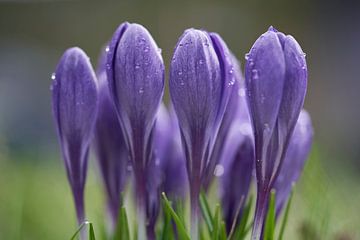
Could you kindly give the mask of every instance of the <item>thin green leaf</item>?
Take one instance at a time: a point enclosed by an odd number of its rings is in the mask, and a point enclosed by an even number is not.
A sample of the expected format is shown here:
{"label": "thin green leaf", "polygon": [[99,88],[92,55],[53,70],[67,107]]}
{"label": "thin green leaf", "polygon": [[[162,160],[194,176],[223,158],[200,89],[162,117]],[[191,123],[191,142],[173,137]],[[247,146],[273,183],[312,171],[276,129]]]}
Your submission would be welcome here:
{"label": "thin green leaf", "polygon": [[279,235],[278,240],[282,240],[283,238],[284,232],[287,224],[289,212],[290,212],[291,203],[293,198],[294,190],[295,185],[293,184],[291,193],[290,194],[289,199],[288,199],[284,215],[282,221]]}
{"label": "thin green leaf", "polygon": [[266,219],[265,226],[264,236],[264,240],[274,240],[275,224],[275,190],[271,190],[270,197],[269,206]]}
{"label": "thin green leaf", "polygon": [[220,206],[218,203],[216,206],[214,218],[214,222],[213,227],[214,227],[213,231],[211,235],[212,235],[212,239],[214,240],[218,240],[220,229]]}
{"label": "thin green leaf", "polygon": [[[174,237],[172,229],[171,216],[169,212],[168,211],[164,211],[164,223],[162,229],[161,238],[162,240],[173,239]],[[165,209],[165,204],[163,201],[163,209]]]}
{"label": "thin green leaf", "polygon": [[115,233],[113,239],[116,240],[129,240],[130,238],[130,234],[129,227],[126,210],[125,207],[121,207],[119,210],[117,226],[116,227]]}
{"label": "thin green leaf", "polygon": [[185,228],[185,227],[176,213],[171,206],[171,204],[169,200],[167,198],[165,194],[166,193],[162,193],[163,198],[165,207],[164,209],[169,212],[173,219],[177,228],[178,233],[179,235],[179,239],[182,240],[182,239],[186,240],[190,240],[190,238]]}
{"label": "thin green leaf", "polygon": [[200,204],[201,211],[208,229],[209,233],[212,233],[214,228],[213,224],[214,220],[212,216],[212,215],[207,199],[204,191],[201,191],[199,200]]}
{"label": "thin green leaf", "polygon": [[225,240],[227,239],[226,226],[224,221],[221,221],[220,226],[220,240]]}
{"label": "thin green leaf", "polygon": [[[251,195],[246,206],[244,208],[241,217],[239,225],[236,228],[235,232],[231,233],[231,236],[229,233],[228,239],[244,239],[247,233],[247,229],[246,225],[247,225],[250,214],[253,204],[253,196]],[[250,229],[252,224],[250,224],[249,223]]]}
{"label": "thin green leaf", "polygon": [[94,230],[93,225],[91,222],[89,225],[89,240],[96,240]]}
{"label": "thin green leaf", "polygon": [[86,225],[90,224],[90,222],[86,221],[84,221],[79,227],[77,230],[70,239],[71,240],[75,240],[76,238]]}

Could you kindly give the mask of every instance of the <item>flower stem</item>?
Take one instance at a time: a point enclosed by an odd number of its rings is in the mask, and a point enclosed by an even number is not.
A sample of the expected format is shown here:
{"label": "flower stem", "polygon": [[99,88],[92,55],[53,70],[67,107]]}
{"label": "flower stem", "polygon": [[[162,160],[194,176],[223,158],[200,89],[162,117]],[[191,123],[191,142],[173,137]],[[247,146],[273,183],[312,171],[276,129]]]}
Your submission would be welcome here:
{"label": "flower stem", "polygon": [[254,218],[254,222],[251,239],[254,240],[258,240],[262,239],[264,225],[267,213],[269,197],[269,195],[266,189],[261,189],[263,190],[258,191],[258,196],[256,206],[255,214]]}

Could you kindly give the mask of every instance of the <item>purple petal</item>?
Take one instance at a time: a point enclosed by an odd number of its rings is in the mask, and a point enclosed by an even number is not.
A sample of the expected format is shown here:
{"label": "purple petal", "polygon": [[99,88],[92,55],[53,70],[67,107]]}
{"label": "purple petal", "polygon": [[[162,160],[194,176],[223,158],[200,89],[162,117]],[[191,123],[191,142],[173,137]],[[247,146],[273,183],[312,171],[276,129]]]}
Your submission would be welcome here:
{"label": "purple petal", "polygon": [[95,130],[95,148],[98,162],[106,191],[107,201],[107,205],[113,226],[116,226],[120,206],[121,194],[124,190],[127,177],[127,167],[129,160],[124,138],[116,113],[115,108],[109,94],[109,89],[106,74],[104,71],[98,71],[99,99],[99,107]]}
{"label": "purple petal", "polygon": [[[252,171],[254,164],[254,146],[252,132],[250,122],[245,120],[246,121],[237,121],[232,126],[229,133],[221,159],[221,163],[217,167],[222,166],[224,170],[220,180],[220,192],[224,217],[226,222],[227,229],[229,232],[235,218],[238,208],[240,207],[239,218],[241,218],[242,209],[247,198],[252,177]],[[239,219],[235,220],[239,222]]]}
{"label": "purple petal", "polygon": [[302,110],[297,121],[295,128],[290,140],[289,145],[278,176],[275,181],[273,187],[276,191],[276,211],[278,216],[282,209],[291,191],[292,184],[296,182],[299,178],[305,163],[308,157],[311,148],[313,136],[313,130],[310,117],[308,113],[304,110]]}
{"label": "purple petal", "polygon": [[84,188],[86,177],[88,152],[97,113],[98,96],[97,91],[96,78],[88,57],[80,48],[71,48],[66,51],[62,57],[53,76],[52,89],[52,98],[53,110],[64,160],[68,176],[73,192],[78,214],[78,220],[80,224],[84,220],[83,197]]}

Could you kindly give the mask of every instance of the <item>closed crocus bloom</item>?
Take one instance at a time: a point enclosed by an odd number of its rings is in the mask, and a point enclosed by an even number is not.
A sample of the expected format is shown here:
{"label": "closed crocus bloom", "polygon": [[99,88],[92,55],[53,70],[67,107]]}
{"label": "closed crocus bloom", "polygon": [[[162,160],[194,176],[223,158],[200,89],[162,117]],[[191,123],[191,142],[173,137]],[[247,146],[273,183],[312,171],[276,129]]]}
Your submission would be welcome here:
{"label": "closed crocus bloom", "polygon": [[256,172],[258,191],[257,204],[254,223],[253,234],[253,239],[259,239],[261,235],[262,227],[266,213],[270,190],[279,170],[295,125],[304,101],[307,83],[307,70],[305,56],[299,45],[293,37],[288,35],[287,36],[270,27],[268,31],[261,36],[254,44],[246,58],[245,76],[249,107],[251,115],[255,140]]}
{"label": "closed crocus bloom", "polygon": [[163,95],[164,87],[164,64],[159,49],[148,31],[141,25],[135,24],[123,23],[115,32],[108,48],[107,69],[107,74],[110,90],[124,135],[126,144],[129,152],[134,171],[137,206],[139,226],[139,239],[145,239],[146,205],[146,197],[147,187],[146,170],[151,162],[152,134],[155,116]]}
{"label": "closed crocus bloom", "polygon": [[166,114],[163,114],[163,119],[167,119],[168,123],[166,128],[162,129],[166,129],[166,133],[168,140],[167,148],[163,151],[164,155],[161,162],[162,166],[163,176],[163,189],[166,194],[171,201],[177,201],[182,200],[185,198],[187,187],[187,181],[186,164],[185,155],[182,148],[181,141],[180,133],[178,124],[178,120],[173,108],[172,106],[168,112],[165,108]]}
{"label": "closed crocus bloom", "polygon": [[[254,162],[254,146],[252,130],[248,115],[246,113],[246,102],[244,102],[245,98],[241,95],[240,99],[241,103],[239,104],[244,112],[237,114],[238,118],[235,120],[230,129],[222,153],[220,164],[217,166],[221,169],[214,173],[221,173],[220,184],[220,193],[222,204],[222,208],[227,229],[228,233],[229,232],[234,222],[239,223],[242,215],[242,210],[247,198],[252,177]],[[238,213],[237,219],[235,218]]]}
{"label": "closed crocus bloom", "polygon": [[234,75],[234,83],[231,89],[230,97],[224,113],[216,139],[210,158],[209,163],[206,167],[205,174],[204,186],[205,190],[207,190],[212,181],[214,175],[214,171],[216,166],[220,161],[222,153],[224,150],[225,141],[229,133],[229,128],[230,130],[232,124],[236,118],[239,111],[246,111],[239,106],[240,98],[239,94],[240,90],[240,85],[244,85],[243,82],[243,76],[240,68],[240,64],[234,55],[232,57],[232,63]]}
{"label": "closed crocus bloom", "polygon": [[72,189],[77,213],[77,217],[80,225],[85,219],[84,206],[84,189],[86,178],[89,146],[91,139],[96,118],[98,101],[96,78],[88,57],[81,49],[75,47],[67,50],[62,57],[52,78],[52,106],[59,139],[69,181]]}
{"label": "closed crocus bloom", "polygon": [[187,162],[187,169],[190,187],[192,227],[191,235],[192,239],[198,239],[198,198],[206,167],[208,164],[210,154],[230,95],[231,89],[234,83],[233,71],[229,54],[219,36],[215,34],[209,34],[204,31],[193,29],[187,29],[180,38],[175,49],[170,68],[170,94],[174,108],[178,117],[182,140]]}
{"label": "closed crocus bloom", "polygon": [[120,206],[121,206],[121,194],[123,191],[126,183],[127,175],[128,153],[125,145],[125,141],[120,126],[109,92],[108,83],[104,66],[100,65],[98,72],[97,70],[99,91],[99,107],[95,130],[95,139],[94,143],[99,167],[104,184],[107,201],[107,208],[111,222],[110,230],[113,231],[116,225]]}
{"label": "closed crocus bloom", "polygon": [[298,181],[303,169],[305,162],[307,159],[311,148],[313,137],[313,129],[310,117],[308,113],[303,109],[300,114],[293,133],[284,159],[280,170],[273,187],[276,191],[276,214],[278,217],[284,205],[288,198],[292,188],[292,184]]}

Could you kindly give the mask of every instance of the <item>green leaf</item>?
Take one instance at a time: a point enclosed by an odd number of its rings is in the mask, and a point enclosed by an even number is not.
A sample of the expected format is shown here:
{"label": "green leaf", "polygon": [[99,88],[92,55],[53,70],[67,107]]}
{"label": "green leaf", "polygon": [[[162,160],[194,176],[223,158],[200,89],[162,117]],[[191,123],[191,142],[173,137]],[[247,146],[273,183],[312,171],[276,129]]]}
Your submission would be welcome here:
{"label": "green leaf", "polygon": [[213,230],[213,231],[211,235],[213,240],[218,240],[220,229],[220,206],[218,203],[216,206],[214,219]]}
{"label": "green leaf", "polygon": [[201,191],[199,200],[200,204],[201,211],[208,229],[209,233],[212,233],[214,228],[213,224],[214,220],[212,216],[211,210],[208,203],[206,196],[204,191]]}
{"label": "green leaf", "polygon": [[184,225],[181,220],[171,206],[171,203],[167,198],[165,194],[166,193],[162,193],[163,198],[165,207],[164,210],[165,211],[166,211],[170,214],[174,221],[179,235],[179,239],[182,240],[190,240],[190,238],[188,234]]}
{"label": "green leaf", "polygon": [[[170,211],[164,211],[164,216],[163,220],[164,222],[162,231],[161,235],[161,239],[163,240],[172,239],[174,238],[173,230],[171,220],[171,216],[169,212]],[[163,201],[163,209],[165,209],[165,204]]]}
{"label": "green leaf", "polygon": [[287,224],[289,212],[290,210],[291,204],[293,197],[295,185],[293,184],[291,192],[288,200],[287,203],[284,215],[282,221],[280,230],[278,240],[282,240],[283,238],[284,232]]}
{"label": "green leaf", "polygon": [[275,190],[271,190],[270,197],[269,206],[266,219],[264,233],[264,240],[274,240],[275,224]]}
{"label": "green leaf", "polygon": [[70,239],[71,240],[75,240],[81,233],[81,232],[84,228],[85,227],[90,224],[90,228],[92,225],[89,221],[84,221],[79,227],[77,230]]}
{"label": "green leaf", "polygon": [[96,240],[94,230],[93,225],[91,222],[89,225],[89,240]]}
{"label": "green leaf", "polygon": [[252,224],[249,224],[248,228],[247,225],[250,214],[250,210],[251,211],[253,204],[253,196],[251,195],[246,206],[244,208],[241,217],[240,222],[236,228],[235,227],[236,230],[230,233],[228,237],[228,239],[244,239],[247,233],[252,226]]}
{"label": "green leaf", "polygon": [[128,221],[127,215],[125,207],[121,207],[119,210],[117,226],[116,225],[115,233],[113,239],[116,240],[129,240],[130,238],[129,226]]}
{"label": "green leaf", "polygon": [[220,226],[220,240],[225,240],[227,239],[226,226],[224,221],[221,221]]}

